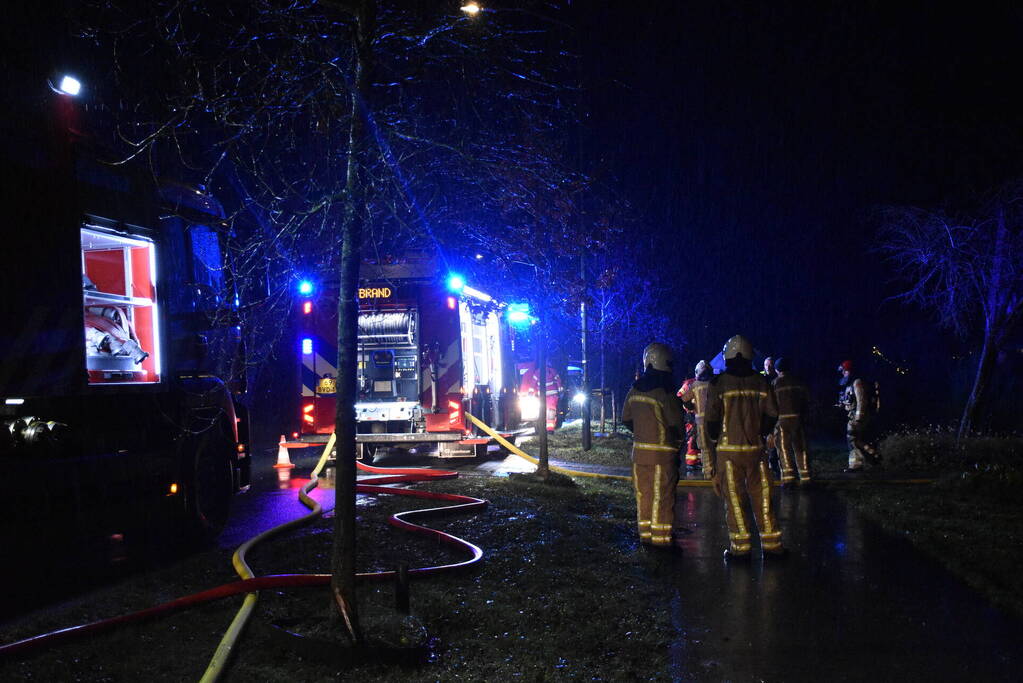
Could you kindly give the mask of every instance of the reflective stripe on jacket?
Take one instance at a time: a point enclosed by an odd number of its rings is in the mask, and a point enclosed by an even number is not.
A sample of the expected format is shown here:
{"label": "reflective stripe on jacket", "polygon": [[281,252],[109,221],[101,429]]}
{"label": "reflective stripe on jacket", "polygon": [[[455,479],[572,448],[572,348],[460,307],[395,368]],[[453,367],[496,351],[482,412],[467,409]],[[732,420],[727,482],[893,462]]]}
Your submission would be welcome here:
{"label": "reflective stripe on jacket", "polygon": [[707,422],[721,422],[721,431],[716,450],[721,453],[742,453],[757,454],[763,451],[761,428],[763,416],[778,417],[778,408],[774,392],[764,376],[757,374],[739,377],[726,372],[718,376],[711,385],[706,417]]}

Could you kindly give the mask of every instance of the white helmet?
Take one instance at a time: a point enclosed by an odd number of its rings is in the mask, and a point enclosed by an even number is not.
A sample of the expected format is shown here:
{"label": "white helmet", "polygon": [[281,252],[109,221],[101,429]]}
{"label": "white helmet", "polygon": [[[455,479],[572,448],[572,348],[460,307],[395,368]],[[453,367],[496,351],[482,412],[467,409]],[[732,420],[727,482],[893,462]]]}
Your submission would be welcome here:
{"label": "white helmet", "polygon": [[745,359],[751,361],[753,357],[753,348],[751,342],[741,335],[735,335],[726,342],[722,350],[722,354],[725,360],[730,360],[740,355]]}
{"label": "white helmet", "polygon": [[671,350],[667,345],[660,343],[651,343],[644,349],[642,358],[644,369],[652,367],[656,370],[668,372],[672,371],[673,355]]}
{"label": "white helmet", "polygon": [[695,367],[695,377],[701,375],[707,368],[707,362],[704,360],[700,360]]}

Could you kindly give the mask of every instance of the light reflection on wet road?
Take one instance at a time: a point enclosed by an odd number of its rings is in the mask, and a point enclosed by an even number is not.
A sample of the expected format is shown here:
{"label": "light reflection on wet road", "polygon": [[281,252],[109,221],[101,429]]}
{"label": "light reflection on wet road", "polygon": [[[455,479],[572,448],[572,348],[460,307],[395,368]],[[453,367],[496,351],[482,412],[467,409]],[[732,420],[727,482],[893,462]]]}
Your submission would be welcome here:
{"label": "light reflection on wet road", "polygon": [[850,509],[833,494],[825,491],[778,492],[777,507],[790,556],[782,561],[765,562],[758,556],[746,565],[725,564],[721,553],[728,544],[721,503],[709,489],[682,490],[676,510],[679,523],[691,529],[681,557],[673,561],[671,581],[677,583],[683,627],[677,635],[685,642],[685,658],[674,677],[689,680],[1019,680],[1022,662],[1023,624],[997,611],[904,539],[893,537]]}

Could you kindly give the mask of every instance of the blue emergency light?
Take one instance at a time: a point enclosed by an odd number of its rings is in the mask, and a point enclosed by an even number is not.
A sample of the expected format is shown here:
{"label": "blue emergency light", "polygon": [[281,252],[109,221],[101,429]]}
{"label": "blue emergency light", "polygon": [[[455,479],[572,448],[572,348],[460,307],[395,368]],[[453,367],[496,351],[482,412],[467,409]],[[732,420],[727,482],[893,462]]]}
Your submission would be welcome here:
{"label": "blue emergency light", "polygon": [[300,294],[305,295],[310,295],[313,291],[313,283],[309,280],[302,280],[298,285],[298,290]]}
{"label": "blue emergency light", "polygon": [[461,292],[465,287],[465,281],[463,277],[456,274],[451,274],[447,280],[447,285],[448,289],[454,292]]}
{"label": "blue emergency light", "polygon": [[313,351],[313,340],[310,338],[304,338],[301,343],[302,353],[304,355],[312,355]]}
{"label": "blue emergency light", "polygon": [[513,303],[508,305],[506,314],[506,318],[509,324],[515,326],[527,326],[531,323],[530,307],[528,303]]}

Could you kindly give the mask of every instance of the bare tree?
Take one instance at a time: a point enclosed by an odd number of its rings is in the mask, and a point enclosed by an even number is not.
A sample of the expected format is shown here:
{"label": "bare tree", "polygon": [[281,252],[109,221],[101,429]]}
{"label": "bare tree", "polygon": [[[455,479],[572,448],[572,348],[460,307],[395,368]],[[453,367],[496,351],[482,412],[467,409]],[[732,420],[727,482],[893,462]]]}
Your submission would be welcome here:
{"label": "bare tree", "polygon": [[958,434],[962,438],[972,433],[989,386],[998,352],[1003,348],[1023,315],[1023,183],[1016,182],[1003,188],[974,215],[954,216],[944,212],[911,207],[894,207],[884,211],[880,249],[909,287],[898,296],[936,314],[940,323],[964,337],[980,338],[980,355],[972,388],[964,408]]}

